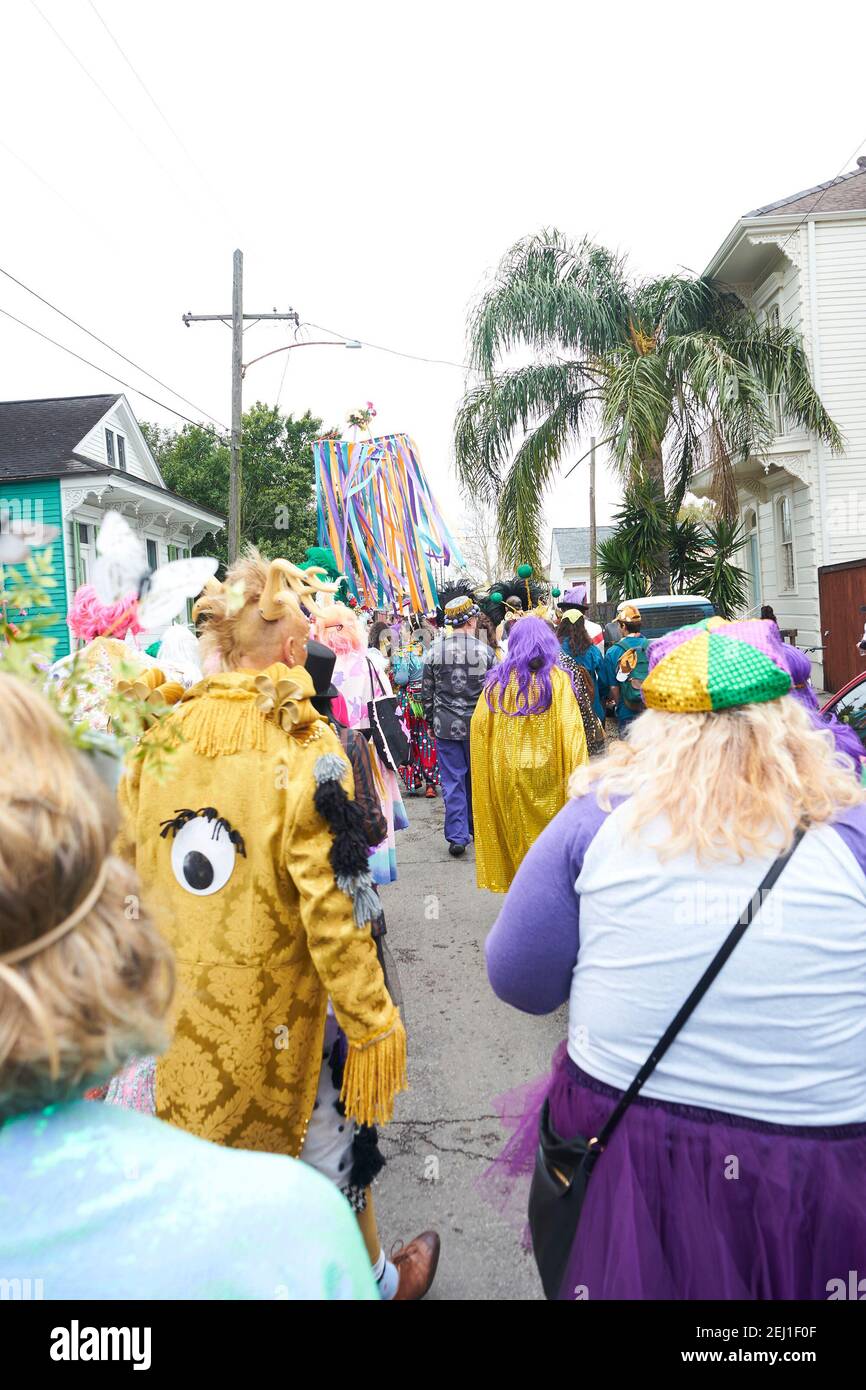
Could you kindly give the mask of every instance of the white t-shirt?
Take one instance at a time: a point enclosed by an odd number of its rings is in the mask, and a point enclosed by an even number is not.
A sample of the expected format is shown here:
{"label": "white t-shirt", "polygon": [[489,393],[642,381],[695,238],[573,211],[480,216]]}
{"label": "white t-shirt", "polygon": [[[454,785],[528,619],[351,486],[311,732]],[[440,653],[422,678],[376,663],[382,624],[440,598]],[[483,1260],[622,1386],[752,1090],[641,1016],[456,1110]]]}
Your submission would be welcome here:
{"label": "white t-shirt", "polygon": [[[839,1125],[866,1121],[866,876],[848,840],[829,824],[809,831],[728,961],[641,1092],[668,1101],[707,1107],[785,1125]],[[626,1089],[735,922],[771,863],[700,865],[691,854],[661,863],[647,841],[665,841],[664,827],[650,824],[635,835],[625,825],[627,802],[604,819],[588,846],[574,887],[579,896],[579,951],[571,982],[568,1051],[585,1072],[620,1089]]]}

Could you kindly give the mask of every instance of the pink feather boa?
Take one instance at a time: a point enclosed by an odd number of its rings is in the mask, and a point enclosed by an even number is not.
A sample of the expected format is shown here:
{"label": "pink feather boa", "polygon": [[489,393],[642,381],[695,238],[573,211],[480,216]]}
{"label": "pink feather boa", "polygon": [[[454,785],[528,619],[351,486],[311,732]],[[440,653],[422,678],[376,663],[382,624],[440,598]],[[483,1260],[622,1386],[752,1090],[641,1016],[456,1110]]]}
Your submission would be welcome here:
{"label": "pink feather boa", "polygon": [[144,630],[138,618],[138,600],[135,592],[130,592],[113,604],[107,605],[101,601],[92,585],[84,584],[77,589],[68,614],[69,625],[75,635],[89,643],[104,634],[122,640],[129,631],[135,636]]}

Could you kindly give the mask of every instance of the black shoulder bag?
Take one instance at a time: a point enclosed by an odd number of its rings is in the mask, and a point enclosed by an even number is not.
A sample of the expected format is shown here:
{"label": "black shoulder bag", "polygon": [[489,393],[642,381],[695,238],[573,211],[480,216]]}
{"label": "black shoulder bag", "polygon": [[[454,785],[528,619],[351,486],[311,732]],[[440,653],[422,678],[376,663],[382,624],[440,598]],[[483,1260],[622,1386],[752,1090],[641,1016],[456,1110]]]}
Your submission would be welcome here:
{"label": "black shoulder bag", "polygon": [[547,1300],[559,1297],[592,1171],[624,1115],[736,947],[803,837],[804,829],[797,830],[791,848],[775,860],[716,955],[617,1104],[597,1137],[562,1139],[551,1126],[547,1099],[541,1114],[539,1144],[530,1192],[528,1214],[534,1254]]}
{"label": "black shoulder bag", "polygon": [[[409,759],[410,746],[397,712],[398,697],[387,694],[378,671],[368,656],[367,661],[370,676],[371,696],[367,706],[372,741],[384,765],[396,773]],[[378,698],[375,693],[374,677],[380,692]]]}

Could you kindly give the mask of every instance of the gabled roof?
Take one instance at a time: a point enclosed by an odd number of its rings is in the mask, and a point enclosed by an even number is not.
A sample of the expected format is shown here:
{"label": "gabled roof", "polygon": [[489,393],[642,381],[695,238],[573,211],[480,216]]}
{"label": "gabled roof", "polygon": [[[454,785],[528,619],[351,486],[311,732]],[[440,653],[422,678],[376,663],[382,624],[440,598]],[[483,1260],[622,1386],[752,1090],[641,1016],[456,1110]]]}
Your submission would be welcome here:
{"label": "gabled roof", "polygon": [[[559,560],[563,567],[576,566],[588,566],[590,562],[590,527],[578,528],[553,528],[552,537]],[[614,533],[615,528],[610,526],[598,526],[597,531],[597,543],[606,540]]]}
{"label": "gabled roof", "polygon": [[[0,478],[41,477],[56,477],[83,470],[84,465],[72,457],[75,448],[122,396],[113,394],[4,402],[0,402]],[[90,461],[85,467],[92,469],[94,465]]]}
{"label": "gabled roof", "polygon": [[823,212],[862,210],[866,211],[866,157],[862,164],[858,161],[858,168],[827,182],[820,184],[744,214],[745,219],[774,213],[807,213],[813,210]]}

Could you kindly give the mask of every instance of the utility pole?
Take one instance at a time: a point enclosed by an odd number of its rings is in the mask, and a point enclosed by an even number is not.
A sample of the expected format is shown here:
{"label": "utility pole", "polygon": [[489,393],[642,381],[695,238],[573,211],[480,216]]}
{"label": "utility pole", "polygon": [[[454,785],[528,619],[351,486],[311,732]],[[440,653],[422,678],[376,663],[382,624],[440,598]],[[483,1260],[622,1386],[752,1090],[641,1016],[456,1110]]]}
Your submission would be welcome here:
{"label": "utility pole", "polygon": [[242,432],[242,382],[243,378],[242,345],[245,321],[276,320],[291,321],[299,326],[299,316],[295,311],[248,314],[243,313],[243,253],[236,248],[233,258],[233,277],[232,310],[230,314],[184,314],[181,319],[188,328],[192,322],[220,321],[232,326],[231,442],[228,554],[230,564],[237,558],[240,547],[241,458]]}
{"label": "utility pole", "polygon": [[237,558],[240,547],[240,491],[242,415],[243,279],[243,253],[236,248],[233,259],[232,329],[232,388],[231,411],[230,481],[228,555],[230,564]]}
{"label": "utility pole", "polygon": [[597,541],[595,491],[595,465],[596,443],[595,437],[591,437],[589,472],[589,506],[590,528],[590,588],[589,599],[591,611],[595,614],[597,602]]}

